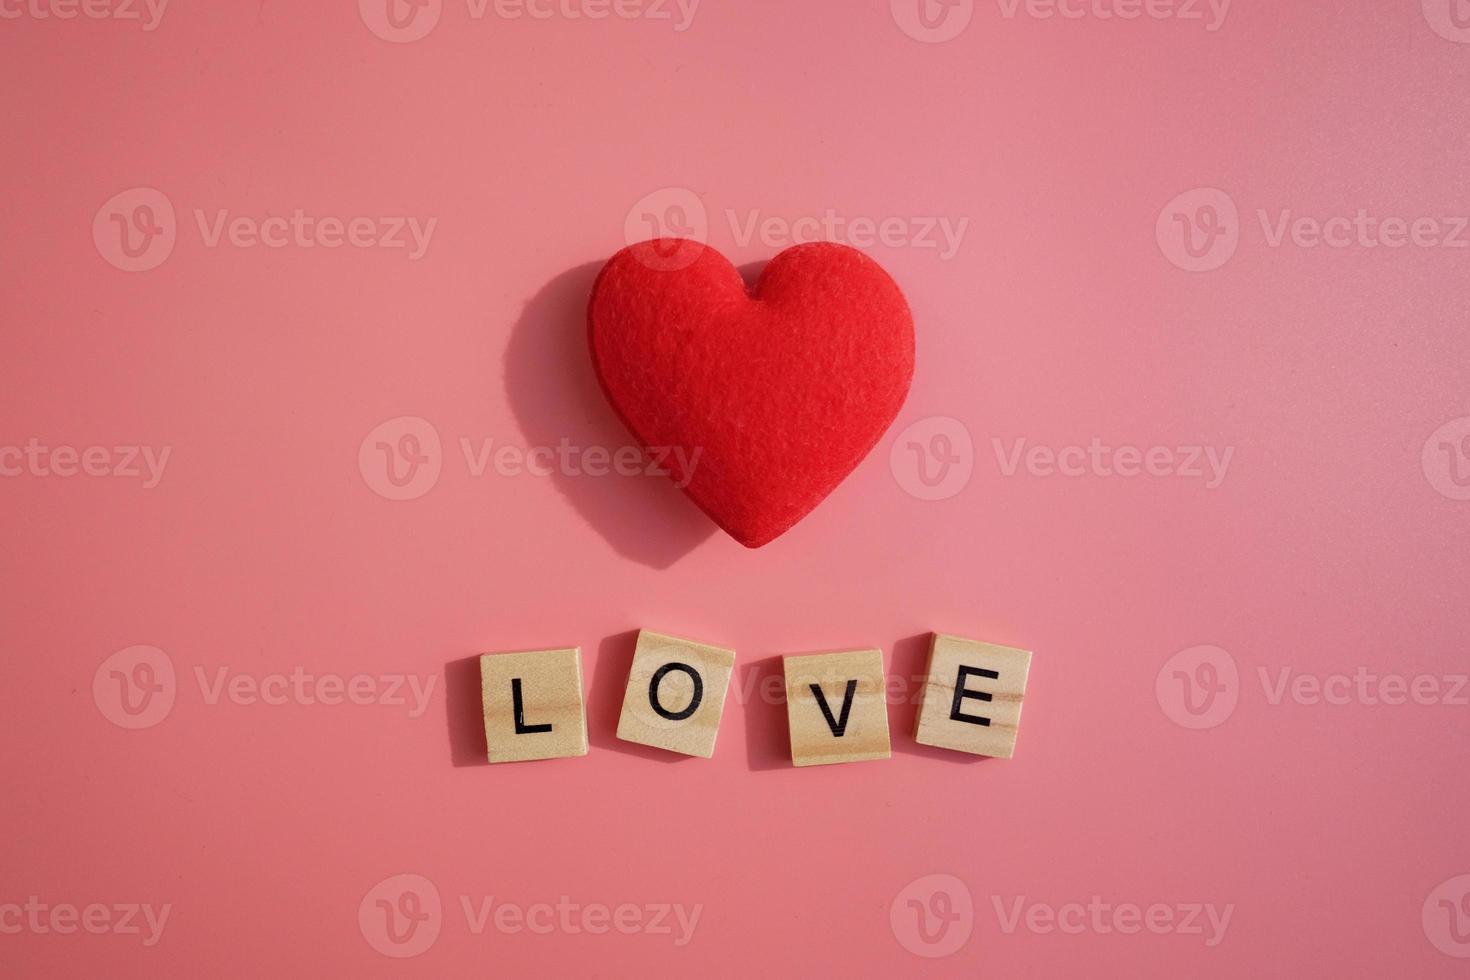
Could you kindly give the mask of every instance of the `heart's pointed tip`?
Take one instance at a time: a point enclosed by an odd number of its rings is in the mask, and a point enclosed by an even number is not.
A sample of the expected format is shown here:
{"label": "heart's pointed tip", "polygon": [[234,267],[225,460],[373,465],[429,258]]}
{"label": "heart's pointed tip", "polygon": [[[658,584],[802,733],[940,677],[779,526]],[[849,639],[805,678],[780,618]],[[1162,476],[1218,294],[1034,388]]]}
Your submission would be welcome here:
{"label": "heart's pointed tip", "polygon": [[731,534],[731,537],[744,547],[750,550],[757,550],[772,542],[778,535],[743,536]]}
{"label": "heart's pointed tip", "polygon": [[794,524],[778,527],[772,524],[749,521],[730,521],[712,512],[696,499],[695,502],[721,531],[746,549],[756,550],[770,543],[786,533]]}
{"label": "heart's pointed tip", "polygon": [[744,547],[751,550],[757,550],[773,542],[784,535],[794,527],[793,523],[778,527],[766,525],[741,528],[732,528],[720,525],[722,530],[733,539]]}
{"label": "heart's pointed tip", "polygon": [[752,551],[765,547],[785,533],[785,529],[773,531],[770,527],[762,527],[742,525],[733,525],[716,516],[699,501],[695,500],[695,505],[718,527],[737,544]]}

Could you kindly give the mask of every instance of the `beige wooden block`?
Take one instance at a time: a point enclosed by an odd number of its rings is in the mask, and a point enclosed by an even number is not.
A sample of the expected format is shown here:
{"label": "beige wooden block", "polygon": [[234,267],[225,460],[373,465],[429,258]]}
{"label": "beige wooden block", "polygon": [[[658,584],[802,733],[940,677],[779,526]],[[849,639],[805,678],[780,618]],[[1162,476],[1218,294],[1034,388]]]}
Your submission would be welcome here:
{"label": "beige wooden block", "polygon": [[789,656],[784,658],[785,684],[793,763],[798,767],[890,758],[890,746],[882,651],[869,650]]}
{"label": "beige wooden block", "polygon": [[579,648],[481,655],[482,699],[489,762],[493,763],[536,760],[587,755],[588,745]]}
{"label": "beige wooden block", "polygon": [[617,732],[619,739],[698,757],[712,757],[735,657],[734,651],[641,629],[638,636]]}
{"label": "beige wooden block", "polygon": [[1031,657],[1031,652],[937,633],[932,638],[923,698],[918,715],[914,739],[922,744],[993,757],[1008,758],[1013,756]]}

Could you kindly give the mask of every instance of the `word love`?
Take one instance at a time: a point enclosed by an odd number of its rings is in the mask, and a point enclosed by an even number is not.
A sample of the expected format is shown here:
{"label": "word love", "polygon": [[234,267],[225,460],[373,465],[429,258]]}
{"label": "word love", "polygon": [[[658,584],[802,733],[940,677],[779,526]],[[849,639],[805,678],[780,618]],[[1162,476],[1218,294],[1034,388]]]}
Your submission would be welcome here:
{"label": "word love", "polygon": [[[642,629],[638,635],[617,730],[620,739],[700,758],[712,758],[736,653],[732,650]],[[934,633],[914,736],[917,743],[980,755],[1008,758],[1013,755],[1031,656],[1028,651]],[[882,651],[871,649],[788,656],[783,661],[792,763],[799,767],[890,758],[890,745]],[[491,763],[583,756],[589,751],[579,647],[484,655],[480,658],[483,710],[488,758]]]}

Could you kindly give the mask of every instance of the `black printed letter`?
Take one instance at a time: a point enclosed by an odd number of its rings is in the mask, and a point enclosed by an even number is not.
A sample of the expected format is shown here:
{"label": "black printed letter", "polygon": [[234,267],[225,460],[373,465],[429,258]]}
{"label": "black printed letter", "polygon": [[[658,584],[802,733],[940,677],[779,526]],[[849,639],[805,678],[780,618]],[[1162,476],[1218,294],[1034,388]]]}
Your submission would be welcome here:
{"label": "black printed letter", "polygon": [[[688,718],[696,711],[702,700],[703,687],[701,676],[691,665],[677,662],[661,665],[654,673],[650,681],[648,695],[650,703],[654,711],[663,718],[676,721]],[[693,685],[693,692],[688,706],[681,711],[671,712],[663,707],[659,698],[659,684],[666,674],[675,670],[685,672],[691,678]]]}
{"label": "black printed letter", "polygon": [[549,723],[537,725],[525,725],[524,720],[524,710],[520,678],[512,678],[512,685],[514,724],[516,734],[539,733],[549,732],[553,730],[553,725]]}
{"label": "black printed letter", "polygon": [[834,719],[822,689],[819,684],[811,684],[810,687],[818,702],[827,724],[835,737],[839,738],[844,736],[857,684],[857,679],[849,679],[846,685],[840,718]]}
{"label": "black printed letter", "polygon": [[967,676],[979,676],[998,680],[999,672],[961,665],[958,670],[951,710],[950,719],[985,726],[990,726],[990,719],[986,717],[969,715],[962,712],[963,699],[970,698],[988,702],[992,701],[992,695],[986,692],[965,690]]}

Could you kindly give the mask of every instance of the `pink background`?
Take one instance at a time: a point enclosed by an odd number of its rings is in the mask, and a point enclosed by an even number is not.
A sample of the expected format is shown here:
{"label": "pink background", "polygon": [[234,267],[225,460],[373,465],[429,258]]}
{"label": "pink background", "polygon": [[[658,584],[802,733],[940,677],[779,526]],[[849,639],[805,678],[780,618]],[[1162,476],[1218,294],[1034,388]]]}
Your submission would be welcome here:
{"label": "pink background", "polygon": [[[0,633],[8,672],[0,694],[0,904],[171,906],[162,937],[41,931],[0,910],[0,971],[8,975],[649,975],[1040,976],[1460,976],[1470,955],[1465,706],[1272,699],[1278,675],[1439,677],[1443,696],[1465,669],[1470,531],[1466,297],[1470,252],[1457,247],[1272,246],[1257,212],[1436,219],[1470,213],[1466,117],[1470,48],[1438,2],[1235,3],[1217,31],[1201,20],[1046,18],[986,1],[953,39],[930,44],[904,2],[701,2],[692,20],[476,17],[454,0],[419,41],[384,40],[381,5],[171,2],[159,23],[47,16],[8,0],[0,27],[0,173],[5,174],[0,445],[171,447],[160,482],[16,466],[0,480]],[[898,242],[868,248],[907,291],[919,332],[916,384],[897,425],[851,479],[792,533],[754,553],[725,538],[663,480],[472,473],[460,446],[626,445],[589,372],[580,313],[592,274],[652,208],[678,225],[705,209],[709,241],[743,266],[769,259],[785,241],[738,241],[726,215],[969,219],[957,254]],[[912,706],[895,697],[892,760],[805,770],[789,767],[783,704],[758,696],[780,653],[880,645],[900,682],[918,671],[932,628],[1035,650],[1017,757],[980,762],[912,743]],[[737,648],[739,663],[714,759],[680,761],[612,739],[634,630],[643,626]],[[581,760],[481,766],[474,654],[553,645],[581,645],[593,749]],[[429,249],[210,246],[194,217],[291,215],[437,218]],[[1225,479],[1004,471],[991,440],[1032,445],[1205,446],[1234,451]],[[460,901],[702,906],[694,935],[472,930]],[[1020,897],[1054,909],[1092,902],[1233,907],[1224,937],[1001,927]],[[434,688],[427,709],[206,696],[221,667],[230,675],[412,676]],[[1219,189],[1238,209],[1235,253],[1215,271],[1185,272],[1167,204],[1192,188]],[[398,416],[424,418],[440,439],[437,482],[413,500],[387,500],[368,436]],[[106,202],[131,188],[156,188],[174,208],[174,251],[152,270],[125,272]],[[441,904],[414,959],[388,957],[373,890],[400,873],[427,878]],[[140,644],[174,703],[130,731],[104,660]],[[924,500],[915,457],[942,431],[961,475],[945,500]],[[1216,669],[1218,705],[1197,716],[1172,684]],[[916,935],[913,898],[947,920],[948,957]]]}

